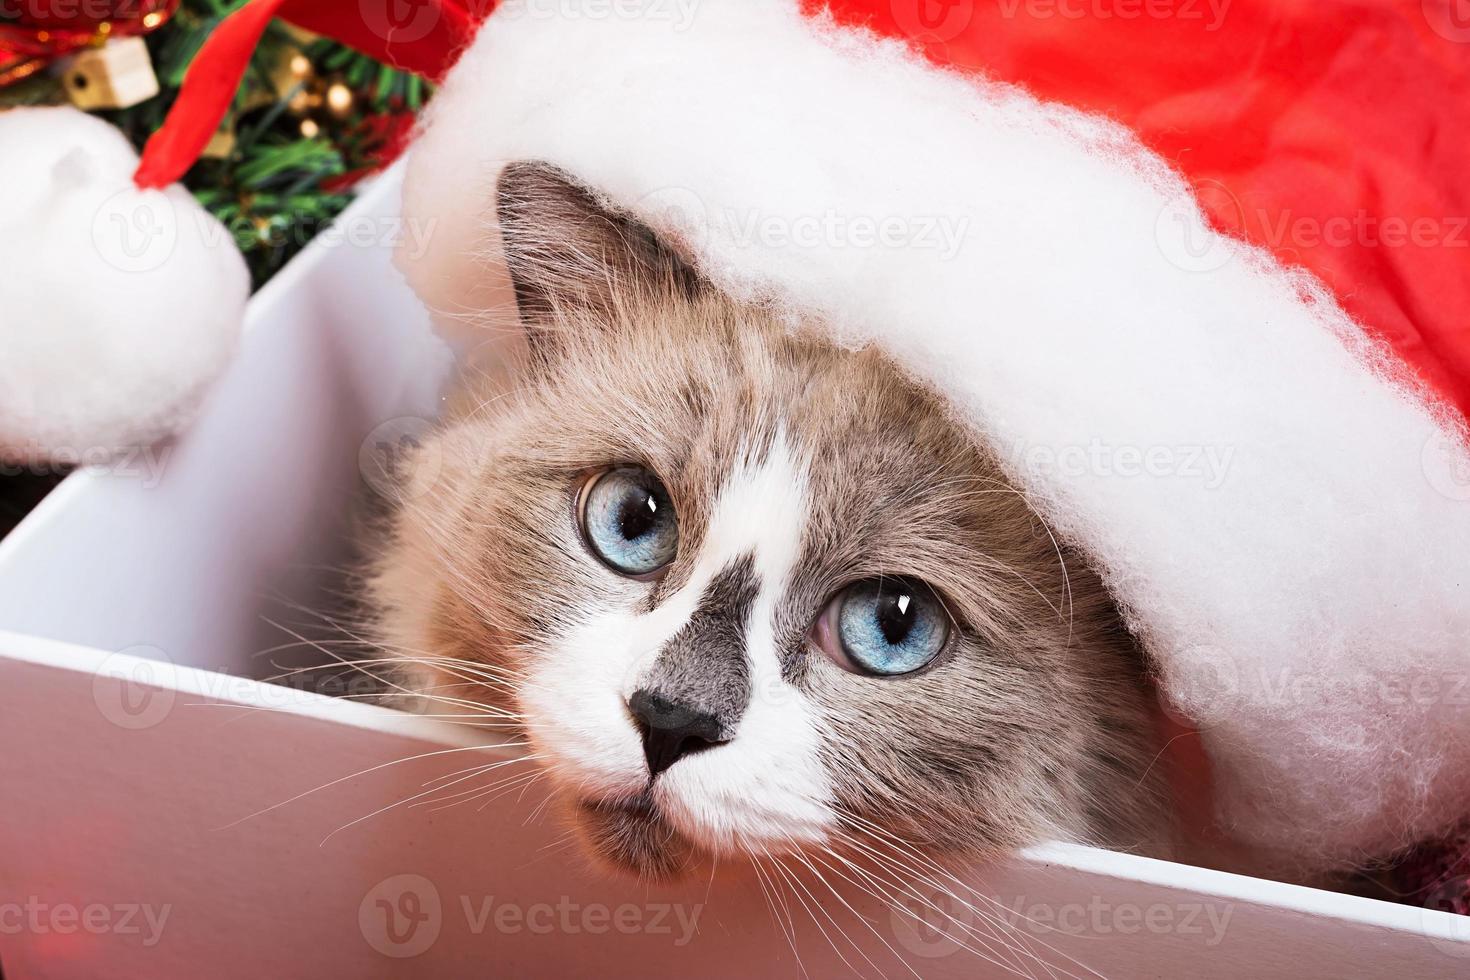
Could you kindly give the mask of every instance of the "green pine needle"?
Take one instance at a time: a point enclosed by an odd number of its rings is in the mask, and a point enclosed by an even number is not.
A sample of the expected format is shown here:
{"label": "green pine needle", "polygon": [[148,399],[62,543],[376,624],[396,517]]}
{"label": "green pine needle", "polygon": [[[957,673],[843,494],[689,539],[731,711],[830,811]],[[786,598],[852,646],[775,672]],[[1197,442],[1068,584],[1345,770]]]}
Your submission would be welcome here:
{"label": "green pine needle", "polygon": [[[200,160],[182,181],[235,238],[245,256],[255,287],[261,285],[339,214],[353,195],[330,184],[333,179],[377,166],[377,149],[364,135],[368,115],[419,110],[432,88],[413,75],[397,71],[327,39],[312,40],[304,46],[286,25],[274,20],[266,29],[223,123],[235,136],[234,146],[226,158]],[[140,148],[162,122],[179,89],[190,61],[217,25],[246,0],[183,0],[174,18],[146,38],[161,90],[159,95],[133,108],[102,113]],[[298,48],[311,60],[319,77],[342,81],[355,93],[354,107],[346,119],[314,114],[320,135],[304,137],[301,118],[289,108],[292,93],[278,94],[271,75]],[[56,101],[65,101],[55,87],[47,94],[24,93],[33,101],[48,94]]]}

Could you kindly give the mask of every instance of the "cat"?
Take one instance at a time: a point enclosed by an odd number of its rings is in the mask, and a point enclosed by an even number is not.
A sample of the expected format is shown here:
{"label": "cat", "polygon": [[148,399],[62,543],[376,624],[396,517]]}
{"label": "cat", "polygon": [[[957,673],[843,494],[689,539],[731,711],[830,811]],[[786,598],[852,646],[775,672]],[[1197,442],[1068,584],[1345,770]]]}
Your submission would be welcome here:
{"label": "cat", "polygon": [[497,217],[529,351],[515,385],[471,384],[420,452],[434,456],[428,491],[401,494],[365,586],[379,644],[403,658],[395,682],[441,709],[507,720],[547,771],[589,854],[610,867],[658,881],[676,877],[707,860],[828,846],[877,833],[928,853],[982,858],[1057,839],[1170,857],[1177,844],[1147,663],[1097,573],[1053,534],[937,395],[908,379],[880,349],[846,349],[760,304],[730,300],[643,225],[600,204],[594,194],[546,163],[510,164],[498,184]]}

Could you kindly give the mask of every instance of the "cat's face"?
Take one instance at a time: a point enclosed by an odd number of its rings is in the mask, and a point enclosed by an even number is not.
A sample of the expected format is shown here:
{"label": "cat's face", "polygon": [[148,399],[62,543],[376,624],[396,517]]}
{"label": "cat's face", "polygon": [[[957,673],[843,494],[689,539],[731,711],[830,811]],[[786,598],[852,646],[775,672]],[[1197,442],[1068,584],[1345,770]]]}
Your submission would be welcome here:
{"label": "cat's face", "polygon": [[[593,853],[648,876],[669,876],[706,853],[761,855],[878,833],[929,849],[987,853],[1054,837],[1156,850],[1166,843],[1159,788],[1148,767],[1156,752],[1141,661],[1097,578],[1053,536],[932,394],[907,381],[881,353],[846,351],[719,297],[636,226],[608,215],[547,167],[512,166],[502,179],[501,221],[536,366],[511,393],[481,393],[435,439],[434,486],[406,498],[372,587],[387,645],[433,657],[404,672],[411,684],[510,712],[556,783]],[[454,661],[480,666],[483,680],[453,667]]]}

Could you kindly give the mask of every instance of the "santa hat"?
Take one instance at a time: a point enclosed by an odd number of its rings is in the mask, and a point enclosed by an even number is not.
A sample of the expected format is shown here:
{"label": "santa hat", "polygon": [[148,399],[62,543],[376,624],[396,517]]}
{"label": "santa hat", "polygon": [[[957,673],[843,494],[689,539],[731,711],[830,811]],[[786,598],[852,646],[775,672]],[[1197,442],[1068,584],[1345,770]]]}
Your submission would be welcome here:
{"label": "santa hat", "polygon": [[[1367,200],[1377,218],[1450,215],[1468,158],[1450,158],[1431,134],[1465,111],[1468,70],[1447,53],[1420,56],[1440,29],[1387,3],[1376,21],[1358,5],[1234,2],[1219,25],[1201,18],[1220,9],[1191,3],[1133,18],[1049,19],[1021,4],[930,6],[907,0],[839,0],[830,15],[789,0],[662,0],[593,6],[531,0],[497,8],[443,81],[409,162],[405,218],[433,231],[426,248],[401,256],[406,276],[447,328],[463,330],[474,312],[510,304],[494,221],[495,180],[509,161],[546,160],[660,233],[725,290],[827,325],[838,341],[882,345],[915,377],[941,391],[1047,520],[1097,566],[1156,666],[1164,698],[1197,725],[1215,771],[1217,818],[1227,834],[1325,869],[1379,857],[1463,818],[1470,788],[1470,460],[1461,408],[1470,404],[1470,287],[1446,250],[1380,254],[1363,241],[1325,252],[1294,231],[1262,249],[1218,230],[1222,214],[1236,213],[1232,230],[1260,242],[1262,215],[1328,218]],[[1341,68],[1347,23],[1374,36],[1358,57],[1396,68],[1373,79]],[[1026,83],[1052,102],[986,74]],[[1369,176],[1354,179],[1344,153]]]}
{"label": "santa hat", "polygon": [[[970,34],[1021,32],[1015,48],[1051,43],[1061,69],[1073,47],[1002,19],[969,22],[878,20],[910,44],[843,27],[788,0],[634,4],[598,18],[534,0],[492,14],[431,105],[406,178],[405,218],[436,230],[426,250],[402,256],[406,276],[448,326],[493,303],[493,189],[498,168],[515,159],[551,162],[685,251],[705,274],[735,297],[770,303],[825,324],[839,341],[881,345],[916,377],[940,390],[1056,531],[1091,557],[1156,666],[1165,698],[1198,726],[1215,771],[1217,816],[1227,834],[1318,866],[1355,865],[1464,818],[1470,793],[1470,475],[1463,419],[1420,379],[1431,377],[1462,398],[1468,382],[1449,357],[1433,372],[1406,360],[1351,318],[1320,280],[1213,228],[1189,183],[1123,125],[979,75],[938,68]],[[1101,60],[1108,72],[1150,74],[1147,44]],[[845,20],[915,4],[835,3]],[[1308,41],[1339,12],[1296,9]],[[1235,107],[1243,150],[1255,121]],[[1352,107],[1358,139],[1377,122]],[[1281,123],[1274,139],[1310,138],[1301,134]]]}

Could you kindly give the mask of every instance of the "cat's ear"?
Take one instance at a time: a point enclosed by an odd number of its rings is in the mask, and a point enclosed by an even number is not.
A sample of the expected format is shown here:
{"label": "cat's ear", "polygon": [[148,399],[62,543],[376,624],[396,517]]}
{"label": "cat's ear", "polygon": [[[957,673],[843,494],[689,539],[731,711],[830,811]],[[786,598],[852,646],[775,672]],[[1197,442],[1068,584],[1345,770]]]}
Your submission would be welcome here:
{"label": "cat's ear", "polygon": [[616,322],[618,306],[639,293],[690,296],[699,288],[698,276],[688,264],[661,243],[647,225],[601,206],[592,193],[564,172],[542,161],[514,162],[503,169],[497,187],[497,214],[507,266],[514,286],[520,317],[529,332],[533,351],[544,352],[570,317],[581,324]]}

